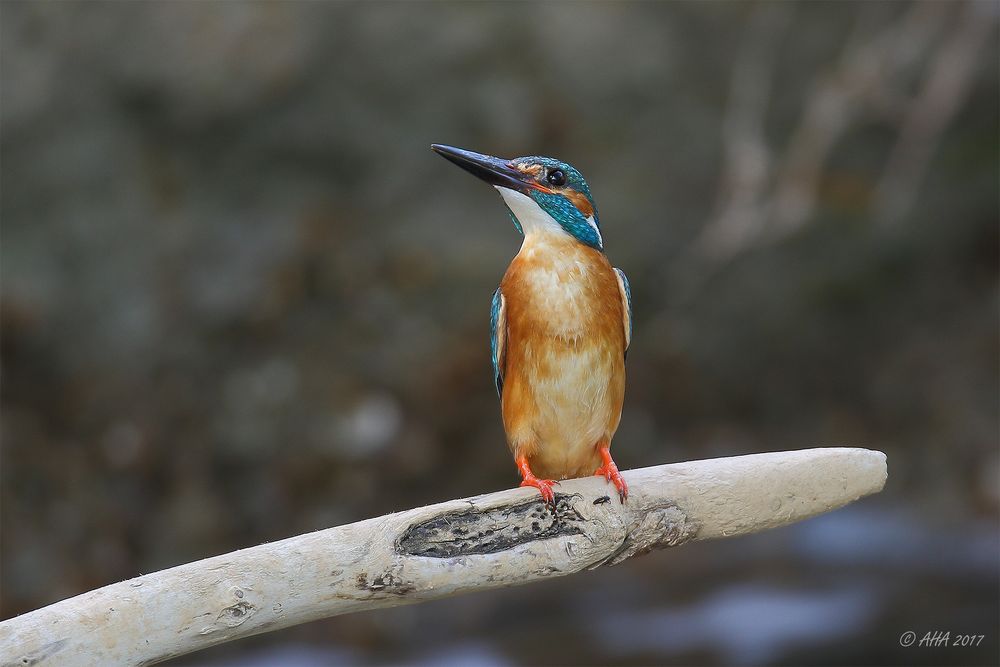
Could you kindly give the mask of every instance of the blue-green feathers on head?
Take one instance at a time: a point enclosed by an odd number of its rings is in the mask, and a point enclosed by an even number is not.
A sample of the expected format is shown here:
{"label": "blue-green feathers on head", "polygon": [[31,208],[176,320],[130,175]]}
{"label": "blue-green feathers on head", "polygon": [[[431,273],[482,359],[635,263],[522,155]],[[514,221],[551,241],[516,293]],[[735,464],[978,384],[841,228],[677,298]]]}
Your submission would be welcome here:
{"label": "blue-green feathers on head", "polygon": [[595,213],[596,218],[596,209],[589,186],[580,172],[570,164],[552,158],[541,156],[528,156],[511,159],[511,163],[518,165],[539,165],[550,173],[554,171],[562,171],[565,176],[565,187],[581,193],[586,197]]}
{"label": "blue-green feathers on head", "polygon": [[523,229],[519,221],[511,209],[507,206],[507,210],[510,218],[513,224],[519,233],[523,235]]}
{"label": "blue-green feathers on head", "polygon": [[[582,243],[599,250],[603,250],[597,211],[589,186],[579,171],[569,164],[552,158],[540,156],[528,156],[511,159],[510,164],[525,174],[533,177],[538,186],[529,189],[527,194],[568,233]],[[516,228],[523,234],[522,226],[508,206],[508,212]]]}

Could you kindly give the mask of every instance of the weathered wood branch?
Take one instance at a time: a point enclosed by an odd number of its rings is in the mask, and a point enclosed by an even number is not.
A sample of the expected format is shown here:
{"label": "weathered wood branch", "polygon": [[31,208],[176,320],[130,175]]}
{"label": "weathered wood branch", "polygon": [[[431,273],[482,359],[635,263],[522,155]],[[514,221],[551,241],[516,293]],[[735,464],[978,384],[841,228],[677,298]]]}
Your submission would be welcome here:
{"label": "weathered wood branch", "polygon": [[405,511],[299,536],[175,567],[97,589],[0,623],[0,664],[4,665],[147,665],[228,641],[339,614],[419,602],[470,591],[509,586],[619,563],[638,554],[691,541],[741,535],[787,524],[836,508],[882,489],[886,479],[886,461],[883,453],[863,449],[824,448],[687,462],[625,471],[631,494],[623,506],[602,478],[567,480],[558,487],[556,511],[549,511],[533,489],[514,489]]}

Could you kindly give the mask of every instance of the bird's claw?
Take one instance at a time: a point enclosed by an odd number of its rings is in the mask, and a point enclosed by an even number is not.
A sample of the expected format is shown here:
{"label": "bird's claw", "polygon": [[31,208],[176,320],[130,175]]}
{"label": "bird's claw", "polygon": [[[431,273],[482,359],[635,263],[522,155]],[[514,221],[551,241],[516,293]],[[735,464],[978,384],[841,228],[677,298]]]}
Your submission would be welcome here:
{"label": "bird's claw", "polygon": [[608,457],[607,461],[595,471],[594,476],[602,476],[616,487],[621,503],[625,502],[628,496],[628,486],[618,469],[615,463]]}
{"label": "bird's claw", "polygon": [[554,485],[559,485],[559,481],[548,479],[542,479],[533,477],[526,477],[520,484],[521,487],[532,487],[536,488],[540,491],[543,501],[552,508],[554,509],[555,505],[555,496],[553,488]]}

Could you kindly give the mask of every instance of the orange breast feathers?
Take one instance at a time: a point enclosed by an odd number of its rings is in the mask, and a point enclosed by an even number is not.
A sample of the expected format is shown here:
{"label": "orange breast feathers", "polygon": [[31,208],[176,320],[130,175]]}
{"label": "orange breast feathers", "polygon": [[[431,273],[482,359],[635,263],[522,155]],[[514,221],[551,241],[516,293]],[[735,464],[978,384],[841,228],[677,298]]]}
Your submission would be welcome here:
{"label": "orange breast feathers", "polygon": [[626,346],[625,309],[617,275],[603,254],[568,237],[547,234],[527,239],[511,264],[500,286],[504,297],[506,333],[503,372],[502,413],[509,446],[516,457],[526,456],[535,475],[559,479],[592,474],[601,462],[597,447],[610,444],[620,419],[625,387],[624,353]]}

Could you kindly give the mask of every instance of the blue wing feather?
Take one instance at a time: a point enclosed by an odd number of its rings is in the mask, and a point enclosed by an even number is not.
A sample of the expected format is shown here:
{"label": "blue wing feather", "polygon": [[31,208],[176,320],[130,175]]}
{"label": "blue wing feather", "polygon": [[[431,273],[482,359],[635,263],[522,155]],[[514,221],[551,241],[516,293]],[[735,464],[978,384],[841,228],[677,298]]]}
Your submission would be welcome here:
{"label": "blue wing feather", "polygon": [[505,340],[501,342],[501,337],[505,337],[505,331],[506,325],[503,311],[503,295],[498,287],[492,298],[490,328],[490,337],[491,359],[495,384],[498,396],[502,396],[503,378],[501,359],[504,352],[503,347]]}

